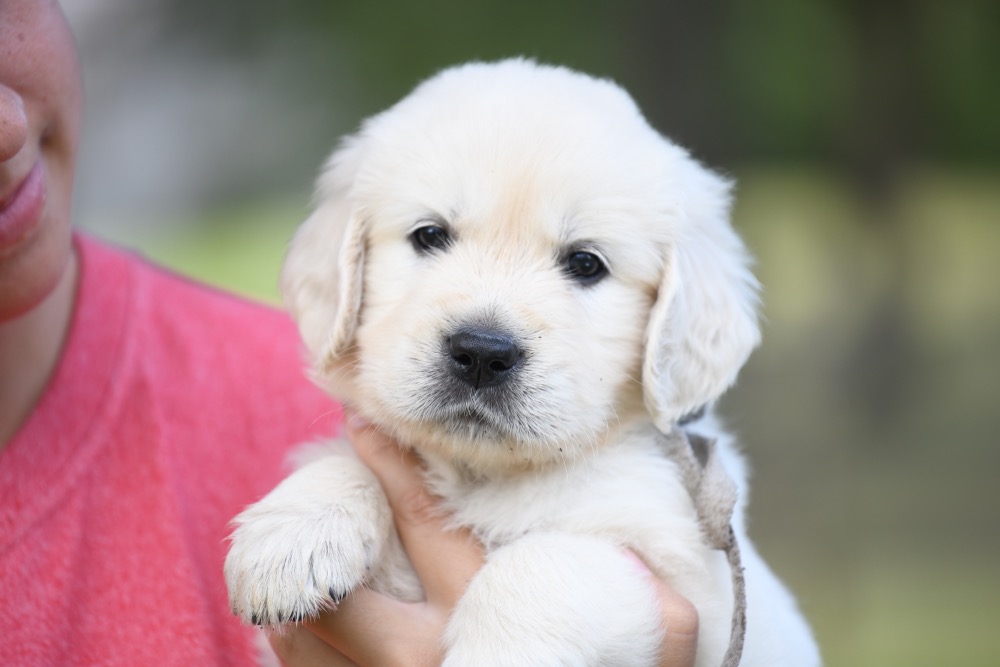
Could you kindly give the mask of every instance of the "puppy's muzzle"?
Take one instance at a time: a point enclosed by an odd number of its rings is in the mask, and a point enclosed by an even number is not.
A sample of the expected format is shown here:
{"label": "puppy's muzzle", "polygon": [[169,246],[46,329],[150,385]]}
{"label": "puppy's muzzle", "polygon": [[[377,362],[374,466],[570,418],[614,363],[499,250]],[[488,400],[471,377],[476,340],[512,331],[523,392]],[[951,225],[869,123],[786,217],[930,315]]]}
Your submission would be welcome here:
{"label": "puppy's muzzle", "polygon": [[457,378],[475,389],[501,384],[511,378],[522,359],[522,352],[514,338],[497,330],[474,327],[469,327],[457,331],[446,338],[446,346],[450,359],[450,369]]}

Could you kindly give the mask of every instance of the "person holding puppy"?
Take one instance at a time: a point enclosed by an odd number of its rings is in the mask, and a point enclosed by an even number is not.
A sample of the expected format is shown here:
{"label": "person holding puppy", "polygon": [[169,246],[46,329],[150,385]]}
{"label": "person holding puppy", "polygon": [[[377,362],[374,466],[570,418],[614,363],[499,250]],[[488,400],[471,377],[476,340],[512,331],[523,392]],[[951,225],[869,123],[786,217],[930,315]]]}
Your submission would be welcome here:
{"label": "person holding puppy", "polygon": [[[0,600],[0,663],[14,665],[253,664],[257,656],[250,631],[229,614],[222,570],[229,519],[279,481],[289,446],[328,433],[341,426],[343,413],[302,376],[297,332],[284,314],[191,283],[72,231],[70,207],[82,108],[79,63],[70,32],[56,0],[4,0],[0,5]],[[424,603],[403,604],[362,589],[335,610],[271,639],[285,665],[430,665],[439,663],[439,639],[451,608],[483,562],[482,548],[469,535],[445,530],[429,493],[421,486],[419,464],[385,436],[349,416],[342,425],[360,455],[382,481],[395,513],[397,526],[428,596]],[[662,665],[693,665],[698,616],[689,603],[650,575],[661,602],[664,627]]]}

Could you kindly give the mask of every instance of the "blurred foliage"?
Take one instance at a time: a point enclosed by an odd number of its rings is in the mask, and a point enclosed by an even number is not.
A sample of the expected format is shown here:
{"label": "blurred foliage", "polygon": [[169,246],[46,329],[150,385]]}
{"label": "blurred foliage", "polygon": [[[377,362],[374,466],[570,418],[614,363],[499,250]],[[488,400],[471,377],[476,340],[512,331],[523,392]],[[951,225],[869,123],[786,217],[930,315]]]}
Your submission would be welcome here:
{"label": "blurred foliage", "polygon": [[[712,162],[727,164],[752,158],[830,160],[861,174],[873,164],[907,159],[992,162],[1000,155],[1000,99],[1000,3],[987,0],[815,0],[702,0],[698,1],[490,0],[459,2],[448,0],[355,2],[322,0],[243,0],[239,3],[169,0],[171,32],[198,36],[220,52],[236,55],[253,51],[277,34],[295,35],[293,48],[315,49],[315,59],[302,61],[303,72],[289,73],[312,86],[316,95],[349,96],[360,117],[382,109],[423,78],[442,67],[468,60],[524,55],[612,77],[631,90],[653,123]],[[343,69],[331,77],[331,61],[340,59]]]}

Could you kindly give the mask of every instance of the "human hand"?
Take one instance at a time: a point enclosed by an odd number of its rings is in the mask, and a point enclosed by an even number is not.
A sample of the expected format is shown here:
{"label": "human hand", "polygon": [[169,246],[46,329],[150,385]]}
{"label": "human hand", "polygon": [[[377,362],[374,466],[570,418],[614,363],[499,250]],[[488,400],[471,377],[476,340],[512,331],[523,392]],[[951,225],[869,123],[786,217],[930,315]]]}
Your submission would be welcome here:
{"label": "human hand", "polygon": [[[446,529],[444,518],[436,511],[436,500],[423,485],[417,456],[400,450],[396,443],[364,422],[352,418],[347,421],[347,435],[361,459],[378,476],[392,508],[400,538],[425,591],[426,601],[415,603],[400,602],[366,588],[357,589],[338,605],[337,609],[307,623],[270,636],[272,646],[286,667],[418,667],[439,665],[443,657],[441,641],[449,616],[471,579],[486,561],[483,546],[467,531]],[[690,602],[654,577],[638,557],[627,552],[655,589],[660,603],[662,623],[666,630],[660,653],[660,667],[693,667],[698,631],[698,613]]]}

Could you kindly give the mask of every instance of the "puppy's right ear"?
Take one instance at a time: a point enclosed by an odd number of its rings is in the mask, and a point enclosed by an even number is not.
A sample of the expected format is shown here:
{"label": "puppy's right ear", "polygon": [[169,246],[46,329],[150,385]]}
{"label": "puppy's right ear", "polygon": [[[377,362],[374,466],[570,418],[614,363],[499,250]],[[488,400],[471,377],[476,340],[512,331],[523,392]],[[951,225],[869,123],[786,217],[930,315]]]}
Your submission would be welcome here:
{"label": "puppy's right ear", "polygon": [[329,158],[318,181],[316,193],[316,208],[295,234],[285,259],[281,275],[281,288],[285,303],[298,324],[300,333],[316,369],[325,370],[353,345],[362,300],[365,253],[365,224],[351,201],[352,186],[360,166],[363,140],[349,136]]}

